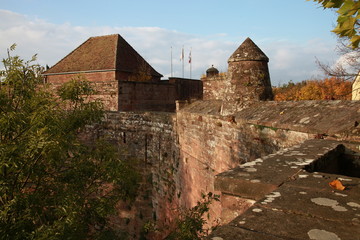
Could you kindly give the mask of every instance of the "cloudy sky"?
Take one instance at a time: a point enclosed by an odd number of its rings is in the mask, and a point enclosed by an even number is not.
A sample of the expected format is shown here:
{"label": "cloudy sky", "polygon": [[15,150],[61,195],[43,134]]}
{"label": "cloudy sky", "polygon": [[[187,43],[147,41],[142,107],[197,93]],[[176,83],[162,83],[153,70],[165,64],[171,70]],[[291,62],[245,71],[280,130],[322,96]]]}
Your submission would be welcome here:
{"label": "cloudy sky", "polygon": [[199,0],[104,0],[100,1],[84,0],[15,0],[0,0],[0,58],[5,57],[7,48],[14,43],[17,44],[16,54],[27,60],[37,52],[39,64],[52,66],[90,37],[117,33],[121,35],[158,71],[166,77],[171,76],[171,54],[172,52],[173,75],[182,77],[180,54],[183,46],[185,51],[185,77],[190,77],[190,66],[187,58],[192,48],[192,78],[199,78],[212,64],[221,71],[227,71],[227,59],[246,38],[250,37],[266,54],[270,59],[269,65],[272,84],[276,85],[286,83],[290,80],[298,81],[322,77],[321,73],[315,63],[315,59],[328,63],[335,62],[338,57],[335,51],[337,39],[331,32],[336,22],[336,13],[321,8],[313,2],[304,0]]}

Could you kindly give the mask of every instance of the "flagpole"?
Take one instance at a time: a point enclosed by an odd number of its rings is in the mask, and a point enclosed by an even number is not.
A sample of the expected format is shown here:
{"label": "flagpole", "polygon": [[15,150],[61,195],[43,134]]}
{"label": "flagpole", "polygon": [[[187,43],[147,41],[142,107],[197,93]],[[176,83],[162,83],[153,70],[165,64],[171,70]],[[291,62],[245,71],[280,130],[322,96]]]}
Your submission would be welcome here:
{"label": "flagpole", "polygon": [[172,50],[172,45],[171,47],[171,77],[173,77],[173,64],[172,59],[173,61]]}
{"label": "flagpole", "polygon": [[192,77],[192,47],[190,50],[189,56],[190,70],[190,80]]}
{"label": "flagpole", "polygon": [[190,61],[190,80],[192,77],[192,63]]}
{"label": "flagpole", "polygon": [[184,78],[184,47],[183,45],[182,52],[182,78]]}

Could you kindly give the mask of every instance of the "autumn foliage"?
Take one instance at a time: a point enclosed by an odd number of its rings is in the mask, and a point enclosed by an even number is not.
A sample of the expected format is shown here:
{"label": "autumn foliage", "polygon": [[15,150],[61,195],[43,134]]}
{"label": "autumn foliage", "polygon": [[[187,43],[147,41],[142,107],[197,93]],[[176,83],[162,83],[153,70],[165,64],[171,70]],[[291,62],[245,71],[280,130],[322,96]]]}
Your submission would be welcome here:
{"label": "autumn foliage", "polygon": [[288,83],[278,87],[273,87],[274,99],[276,101],[287,101],[310,100],[351,100],[352,83],[339,78],[332,77],[334,78],[328,78],[321,80],[311,80],[303,81],[298,83],[294,83],[291,81]]}

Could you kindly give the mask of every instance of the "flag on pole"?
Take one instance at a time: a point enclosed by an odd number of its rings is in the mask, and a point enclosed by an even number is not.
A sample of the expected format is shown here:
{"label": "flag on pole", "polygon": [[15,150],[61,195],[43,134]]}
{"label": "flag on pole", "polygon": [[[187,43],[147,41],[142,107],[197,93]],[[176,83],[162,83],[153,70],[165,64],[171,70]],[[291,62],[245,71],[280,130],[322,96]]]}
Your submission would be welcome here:
{"label": "flag on pole", "polygon": [[191,65],[192,58],[191,53],[191,49],[189,53],[189,59],[188,61]]}
{"label": "flag on pole", "polygon": [[180,61],[183,61],[184,57],[184,49],[183,47],[181,53],[180,57]]}

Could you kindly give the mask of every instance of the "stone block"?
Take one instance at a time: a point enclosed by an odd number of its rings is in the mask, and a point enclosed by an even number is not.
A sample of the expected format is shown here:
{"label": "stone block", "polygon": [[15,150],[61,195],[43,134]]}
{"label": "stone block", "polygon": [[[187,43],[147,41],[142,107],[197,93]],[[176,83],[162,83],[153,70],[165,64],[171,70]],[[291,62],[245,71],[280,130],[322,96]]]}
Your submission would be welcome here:
{"label": "stone block", "polygon": [[[253,206],[243,215],[234,219],[223,231],[221,227],[215,230],[207,239],[214,239],[214,237],[220,237],[224,240],[243,239],[243,234],[245,239],[258,239],[259,233],[264,237],[261,239],[270,239],[274,238],[285,239],[325,239],[348,240],[360,240],[360,228],[343,222],[329,220],[327,219],[315,218],[311,216],[284,211],[282,209],[268,208],[256,206]],[[228,233],[229,228],[238,234],[235,238]]]}

